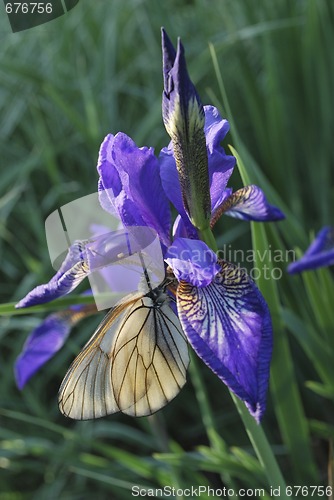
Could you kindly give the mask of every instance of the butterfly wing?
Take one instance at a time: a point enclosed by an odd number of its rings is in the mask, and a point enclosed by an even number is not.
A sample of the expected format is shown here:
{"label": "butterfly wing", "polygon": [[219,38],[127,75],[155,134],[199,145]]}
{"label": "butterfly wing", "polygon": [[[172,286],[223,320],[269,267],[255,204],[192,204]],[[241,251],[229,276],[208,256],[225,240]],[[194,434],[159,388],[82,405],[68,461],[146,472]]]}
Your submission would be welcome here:
{"label": "butterfly wing", "polygon": [[128,309],[132,307],[140,297],[132,296],[125,299],[109,311],[97,328],[95,332],[72,363],[63,380],[58,393],[58,401],[60,410],[64,415],[77,420],[84,420],[101,417],[119,411],[113,393],[111,382],[111,356],[115,336],[127,315]]}
{"label": "butterfly wing", "polygon": [[157,308],[150,297],[143,297],[132,312],[128,315],[123,331],[120,331],[114,346],[114,357],[112,369],[112,384],[117,404],[121,411],[132,416],[150,415],[164,406],[176,396],[186,382],[186,371],[189,363],[188,346],[179,321],[177,317],[170,308],[167,301]]}
{"label": "butterfly wing", "polygon": [[62,413],[71,418],[82,420],[97,418],[120,411],[135,416],[149,415],[161,408],[176,396],[186,381],[186,372],[189,361],[187,343],[178,319],[169,306],[167,300],[158,306],[151,298],[136,295],[115,307],[104,319],[89,342],[84,347],[69,369],[61,385],[59,392],[59,406]]}

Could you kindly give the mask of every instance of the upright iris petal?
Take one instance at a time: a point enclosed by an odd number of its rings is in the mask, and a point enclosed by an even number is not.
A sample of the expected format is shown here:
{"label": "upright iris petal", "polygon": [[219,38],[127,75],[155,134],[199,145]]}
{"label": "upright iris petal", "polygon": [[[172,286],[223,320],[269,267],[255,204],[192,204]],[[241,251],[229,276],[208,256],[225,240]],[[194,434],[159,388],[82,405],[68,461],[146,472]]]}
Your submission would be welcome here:
{"label": "upright iris petal", "polygon": [[179,39],[176,52],[166,33],[162,29],[163,68],[164,84],[163,99],[162,103],[163,119],[166,129],[172,140],[173,151],[181,187],[183,205],[191,221],[195,227],[201,230],[209,226],[211,207],[209,185],[208,163],[204,127],[205,117],[203,107],[195,88],[190,79],[187,71],[183,47]]}
{"label": "upright iris petal", "polygon": [[101,146],[97,168],[100,176],[99,181],[99,189],[100,203],[104,209],[119,217],[125,226],[149,226],[156,230],[162,242],[167,246],[169,242],[170,214],[168,200],[162,189],[158,161],[154,154],[154,149],[146,147],[139,148],[130,137],[123,133],[119,133],[114,136],[110,134],[105,138]]}

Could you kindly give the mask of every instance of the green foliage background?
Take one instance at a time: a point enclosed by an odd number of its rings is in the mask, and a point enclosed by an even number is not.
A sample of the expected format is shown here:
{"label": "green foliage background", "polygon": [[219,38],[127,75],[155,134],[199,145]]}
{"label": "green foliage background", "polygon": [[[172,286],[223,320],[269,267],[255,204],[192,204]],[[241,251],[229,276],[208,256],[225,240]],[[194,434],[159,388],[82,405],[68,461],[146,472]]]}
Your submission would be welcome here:
{"label": "green foliage background", "polygon": [[[83,0],[67,15],[39,28],[3,36],[0,60],[0,302],[18,301],[35,285],[46,282],[52,275],[44,233],[44,220],[56,207],[97,190],[96,164],[99,146],[106,133],[124,131],[140,145],[154,145],[157,151],[169,141],[161,120],[161,95],[162,91],[160,29],[162,24],[174,41],[181,35],[186,50],[189,72],[205,104],[214,103],[229,120],[232,129],[225,146],[232,144],[238,153],[241,177],[234,173],[233,185],[238,188],[244,180],[260,184],[270,200],[284,210],[288,218],[279,224],[263,225],[223,219],[216,232],[219,244],[238,248],[304,250],[316,231],[326,224],[333,224],[334,188],[333,178],[334,86],[334,3],[330,0],[189,0],[161,2],[154,0],[117,0],[91,3]],[[231,487],[265,488],[269,499],[266,465],[258,462],[226,388],[197,360],[193,359],[189,382],[177,399],[153,417],[137,420],[119,414],[99,421],[70,423],[59,414],[56,399],[58,387],[73,356],[89,337],[99,319],[93,317],[78,326],[63,350],[34,377],[21,394],[15,386],[12,367],[28,333],[39,323],[43,315],[9,316],[0,317],[0,499],[40,499],[131,498],[132,484],[148,487],[209,485],[214,488]],[[284,276],[276,281],[258,280],[271,308],[275,329],[275,347],[268,407],[263,426],[288,484],[328,485],[333,473],[334,327],[333,307],[334,287],[329,268],[295,277],[285,274],[286,262],[280,263]]]}

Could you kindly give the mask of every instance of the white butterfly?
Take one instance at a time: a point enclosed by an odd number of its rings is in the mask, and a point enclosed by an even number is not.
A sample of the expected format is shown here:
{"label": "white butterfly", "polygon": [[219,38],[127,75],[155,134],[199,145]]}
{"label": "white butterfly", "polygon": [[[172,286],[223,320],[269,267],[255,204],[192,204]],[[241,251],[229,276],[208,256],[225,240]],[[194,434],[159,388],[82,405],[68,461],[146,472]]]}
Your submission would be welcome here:
{"label": "white butterfly", "polygon": [[105,317],[90,340],[72,363],[61,385],[59,392],[59,408],[64,415],[74,419],[83,420],[102,417],[120,411],[132,416],[143,416],[152,414],[163,407],[177,395],[185,383],[189,359],[187,342],[180,323],[169,304],[170,299],[166,292],[168,284],[166,279],[159,286],[145,294],[139,293],[132,294],[118,303]]}

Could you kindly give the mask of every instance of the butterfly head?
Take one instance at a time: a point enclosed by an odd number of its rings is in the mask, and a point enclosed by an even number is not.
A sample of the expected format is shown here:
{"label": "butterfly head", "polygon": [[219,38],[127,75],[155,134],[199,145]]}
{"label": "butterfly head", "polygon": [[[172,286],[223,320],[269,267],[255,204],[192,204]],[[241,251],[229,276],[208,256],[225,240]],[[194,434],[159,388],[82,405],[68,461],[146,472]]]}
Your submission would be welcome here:
{"label": "butterfly head", "polygon": [[169,302],[169,298],[165,290],[166,287],[162,285],[150,290],[145,296],[150,298],[153,302],[156,308],[157,307],[161,307],[163,303]]}

